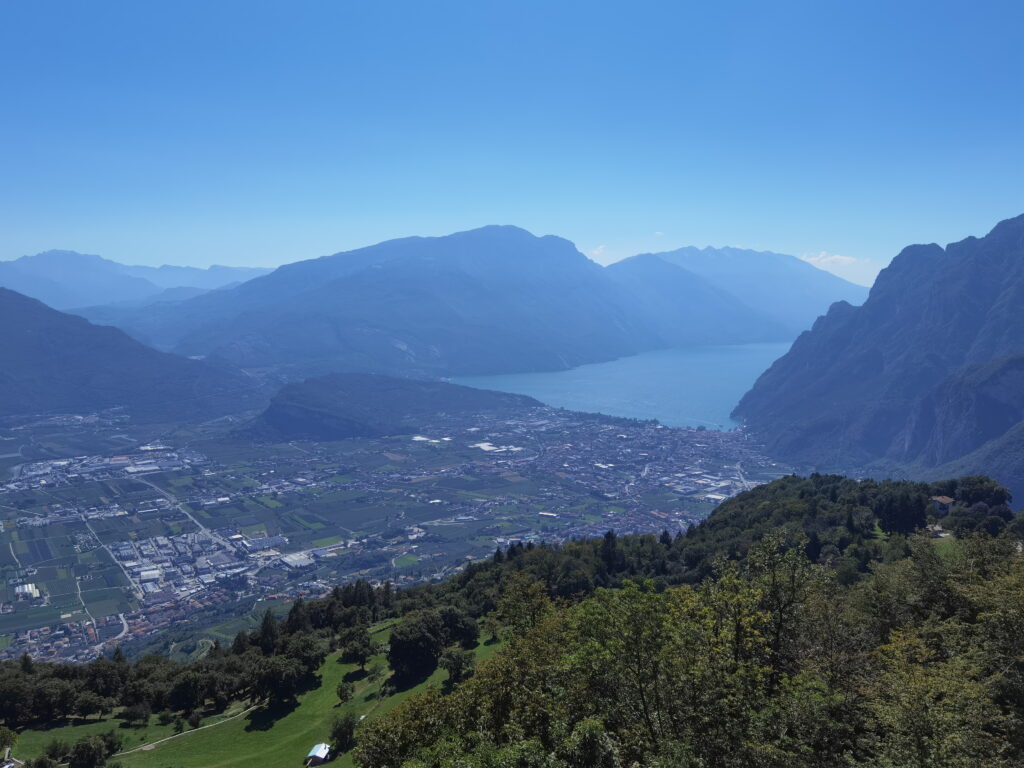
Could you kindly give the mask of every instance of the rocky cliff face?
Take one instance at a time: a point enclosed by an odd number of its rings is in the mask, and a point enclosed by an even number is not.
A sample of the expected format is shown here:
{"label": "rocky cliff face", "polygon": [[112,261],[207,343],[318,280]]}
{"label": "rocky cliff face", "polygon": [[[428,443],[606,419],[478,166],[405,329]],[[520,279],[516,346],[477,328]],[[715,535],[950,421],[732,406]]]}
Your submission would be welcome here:
{"label": "rocky cliff face", "polygon": [[1001,222],[984,238],[972,237],[949,246],[917,245],[905,248],[881,274],[862,308],[839,302],[807,332],[800,336],[789,352],[764,373],[734,411],[783,459],[820,467],[846,467],[880,460],[923,466],[937,466],[977,452],[1012,431],[1024,417],[1024,229],[1024,216]]}

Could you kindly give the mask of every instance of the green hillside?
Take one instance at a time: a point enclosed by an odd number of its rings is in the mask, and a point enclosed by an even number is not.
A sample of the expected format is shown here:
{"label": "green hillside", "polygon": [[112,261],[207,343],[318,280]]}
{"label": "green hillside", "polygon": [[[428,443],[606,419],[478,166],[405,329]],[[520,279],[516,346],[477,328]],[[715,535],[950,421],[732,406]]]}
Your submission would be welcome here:
{"label": "green hillside", "polygon": [[15,753],[36,768],[54,768],[44,751],[81,768],[104,766],[186,768],[298,764],[313,745],[326,740],[339,746],[338,765],[365,768],[709,768],[830,768],[841,765],[964,768],[1020,765],[1024,751],[1017,724],[1024,719],[1024,651],[1022,518],[1009,512],[1007,491],[986,477],[971,477],[934,484],[787,477],[738,496],[685,536],[615,536],[569,543],[560,548],[516,544],[440,583],[401,590],[360,581],[336,588],[325,599],[295,602],[281,619],[267,609],[257,627],[243,622],[231,643],[210,643],[204,656],[182,663],[151,654],[132,662],[118,655],[81,665],[37,663],[28,658],[0,663],[0,722],[20,735]]}
{"label": "green hillside", "polygon": [[[74,741],[116,730],[123,740],[123,751],[111,759],[127,768],[243,768],[264,760],[267,765],[299,764],[314,744],[329,740],[333,722],[343,711],[349,711],[369,722],[391,711],[407,698],[442,686],[448,674],[440,668],[415,686],[394,693],[385,689],[386,677],[373,681],[353,663],[344,663],[338,650],[328,656],[319,669],[317,686],[298,697],[294,706],[284,707],[255,706],[245,702],[234,702],[225,712],[203,719],[199,727],[176,733],[172,722],[161,726],[155,717],[145,726],[125,728],[120,717],[110,717],[56,728],[22,731],[14,755],[24,761],[31,761],[44,754],[46,746],[54,740]],[[351,700],[340,707],[336,691],[338,684],[346,679],[354,681],[354,692]],[[472,651],[479,662],[489,658],[500,648],[500,643],[481,643]],[[386,642],[390,628],[390,621],[374,627],[373,635],[376,642]],[[369,658],[366,668],[387,667],[387,655],[382,653]],[[331,765],[347,768],[353,765],[351,753],[344,753],[334,760]]]}

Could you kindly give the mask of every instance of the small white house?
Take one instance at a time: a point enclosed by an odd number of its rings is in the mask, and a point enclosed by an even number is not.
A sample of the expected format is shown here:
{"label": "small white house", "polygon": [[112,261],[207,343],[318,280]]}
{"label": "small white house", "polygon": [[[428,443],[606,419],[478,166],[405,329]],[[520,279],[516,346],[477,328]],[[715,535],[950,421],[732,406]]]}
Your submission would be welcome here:
{"label": "small white house", "polygon": [[327,762],[330,757],[330,745],[321,742],[313,747],[308,754],[305,761],[305,765],[310,766],[318,766]]}

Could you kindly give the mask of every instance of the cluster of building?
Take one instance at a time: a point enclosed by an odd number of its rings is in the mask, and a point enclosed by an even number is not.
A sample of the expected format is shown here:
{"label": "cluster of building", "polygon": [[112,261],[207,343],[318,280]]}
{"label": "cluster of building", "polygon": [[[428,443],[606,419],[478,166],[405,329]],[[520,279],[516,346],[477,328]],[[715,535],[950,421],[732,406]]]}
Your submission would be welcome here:
{"label": "cluster of building", "polygon": [[[124,479],[156,472],[188,473],[193,478],[174,495],[153,485],[153,492],[85,507],[50,505],[47,512],[18,516],[17,527],[130,516],[141,521],[157,520],[183,532],[142,538],[133,536],[103,545],[128,581],[136,609],[111,617],[70,616],[67,624],[17,634],[0,659],[27,651],[41,658],[80,660],[93,657],[115,642],[142,640],[246,597],[318,595],[332,586],[316,577],[390,579],[399,585],[443,578],[473,559],[517,541],[557,541],[601,535],[611,527],[622,533],[680,531],[703,518],[713,506],[758,483],[778,477],[787,471],[764,458],[743,431],[723,432],[666,428],[656,423],[608,419],[541,407],[502,417],[440,418],[409,439],[418,451],[450,452],[452,461],[406,462],[393,437],[362,449],[388,458],[389,466],[371,462],[342,466],[330,446],[311,443],[299,458],[294,450],[278,460],[272,446],[242,469],[218,468],[199,453],[154,443],[122,456],[78,458],[27,464],[3,490],[22,491],[109,478]],[[271,496],[284,512],[301,506],[304,498],[341,489],[359,492],[382,509],[378,533],[331,537],[337,541],[303,549],[287,536],[261,530],[205,527],[195,510],[216,517],[218,509]],[[436,518],[390,521],[396,498],[411,502],[419,509],[436,509]],[[472,526],[471,544],[447,545],[446,526]],[[30,581],[17,585],[26,600],[45,600],[45,591]],[[462,495],[451,489],[481,481],[495,492]],[[528,483],[529,493],[517,490],[519,483]],[[98,539],[82,549],[101,546]]]}
{"label": "cluster of building", "polygon": [[11,480],[2,486],[0,490],[11,491],[21,491],[44,487],[58,487],[72,484],[82,479],[99,480],[120,477],[129,477],[161,472],[181,471],[208,464],[208,459],[201,454],[186,449],[174,450],[160,442],[141,446],[134,453],[109,456],[87,456],[31,462],[14,468]]}

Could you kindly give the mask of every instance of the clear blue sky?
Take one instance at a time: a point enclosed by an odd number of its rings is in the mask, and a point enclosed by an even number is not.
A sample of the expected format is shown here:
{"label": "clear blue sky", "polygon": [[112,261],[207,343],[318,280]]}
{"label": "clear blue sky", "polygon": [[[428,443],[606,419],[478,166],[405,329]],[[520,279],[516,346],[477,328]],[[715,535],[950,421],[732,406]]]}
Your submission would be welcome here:
{"label": "clear blue sky", "polygon": [[411,234],[440,234],[490,223],[510,223],[567,237],[600,261],[686,245],[732,245],[883,263],[908,242],[953,240],[987,231],[996,221],[1024,211],[1024,2],[864,0],[665,2],[541,2],[334,0],[327,2],[61,2],[0,0],[0,260],[51,248],[76,249],[134,263],[278,264]]}

